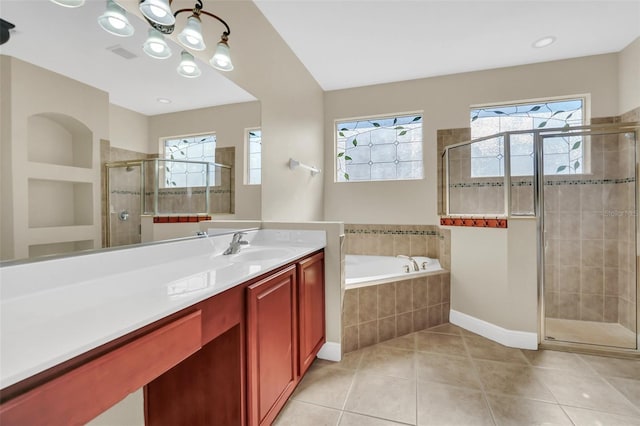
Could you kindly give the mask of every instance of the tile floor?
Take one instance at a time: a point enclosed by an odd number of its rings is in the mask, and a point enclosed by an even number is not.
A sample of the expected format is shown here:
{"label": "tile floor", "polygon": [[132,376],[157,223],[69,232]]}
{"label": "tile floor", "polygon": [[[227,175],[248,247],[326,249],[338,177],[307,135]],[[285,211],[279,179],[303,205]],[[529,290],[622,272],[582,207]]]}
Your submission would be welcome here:
{"label": "tile floor", "polygon": [[446,324],[349,353],[338,363],[316,360],[276,420],[275,425],[309,426],[338,425],[344,426],[441,425],[640,425],[640,359],[620,359],[553,351],[531,351],[508,348],[452,325]]}

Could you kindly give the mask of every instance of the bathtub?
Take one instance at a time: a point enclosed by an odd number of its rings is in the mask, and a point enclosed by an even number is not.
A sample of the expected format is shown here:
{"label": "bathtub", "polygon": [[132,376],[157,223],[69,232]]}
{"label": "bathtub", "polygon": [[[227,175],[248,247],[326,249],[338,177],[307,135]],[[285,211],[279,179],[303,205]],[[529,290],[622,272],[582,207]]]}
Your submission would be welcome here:
{"label": "bathtub", "polygon": [[[417,256],[413,258],[418,264],[421,270],[414,271],[413,263],[409,259],[389,256],[353,255],[345,255],[345,288],[349,289],[381,284],[415,278],[441,272],[444,271],[437,259]],[[406,270],[405,266],[409,266],[409,272],[405,272]],[[421,269],[426,261],[425,269]]]}

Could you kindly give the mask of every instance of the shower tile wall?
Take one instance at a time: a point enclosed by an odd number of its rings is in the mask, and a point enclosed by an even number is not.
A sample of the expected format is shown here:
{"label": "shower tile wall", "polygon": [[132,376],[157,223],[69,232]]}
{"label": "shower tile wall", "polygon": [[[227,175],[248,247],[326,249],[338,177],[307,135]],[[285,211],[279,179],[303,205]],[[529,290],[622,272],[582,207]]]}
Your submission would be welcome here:
{"label": "shower tile wall", "polygon": [[635,185],[634,178],[635,162],[631,140],[621,135],[591,136],[591,175],[578,177],[564,176],[545,176],[544,196],[545,200],[545,309],[547,317],[605,322],[617,322],[635,331],[635,266]]}

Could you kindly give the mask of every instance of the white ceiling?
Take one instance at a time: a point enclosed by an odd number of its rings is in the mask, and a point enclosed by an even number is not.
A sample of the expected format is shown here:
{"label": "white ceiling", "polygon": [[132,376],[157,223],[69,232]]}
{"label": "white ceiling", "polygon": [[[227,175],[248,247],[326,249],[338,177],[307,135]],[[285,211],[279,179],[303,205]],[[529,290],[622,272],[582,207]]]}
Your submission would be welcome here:
{"label": "white ceiling", "polygon": [[[330,90],[605,53],[618,52],[640,35],[640,0],[608,1],[579,0],[559,1],[548,0],[470,1],[397,0],[375,1],[353,0],[255,0],[256,4],[324,90]],[[0,47],[0,53],[14,56],[109,92],[112,103],[149,115],[255,100],[251,95],[205,63],[200,63],[203,76],[193,80],[178,76],[175,70],[179,61],[180,48],[171,42],[174,55],[163,62],[147,57],[141,50],[149,26],[137,16],[128,16],[136,31],[134,37],[122,38],[107,34],[98,27],[96,19],[105,9],[105,0],[88,0],[84,7],[73,9],[59,7],[47,0],[0,0],[0,17],[17,25],[9,42]],[[534,41],[549,34],[557,37],[556,44],[537,50],[531,46]],[[106,49],[118,45],[138,56],[126,60]],[[205,8],[215,12],[215,0],[204,0]],[[169,105],[157,103],[159,97],[173,100]],[[232,55],[242,55],[234,48],[231,36]]]}

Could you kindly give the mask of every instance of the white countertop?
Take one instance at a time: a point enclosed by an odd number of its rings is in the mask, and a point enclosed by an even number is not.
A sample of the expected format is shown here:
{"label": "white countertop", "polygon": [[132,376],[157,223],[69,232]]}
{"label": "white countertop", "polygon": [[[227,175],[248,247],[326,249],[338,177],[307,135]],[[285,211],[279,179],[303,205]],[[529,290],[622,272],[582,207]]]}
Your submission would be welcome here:
{"label": "white countertop", "polygon": [[246,238],[251,244],[242,247],[239,254],[226,256],[221,253],[227,246],[232,236],[226,235],[177,241],[56,259],[0,266],[0,390],[142,327],[322,248],[327,244],[324,231],[261,230],[249,232]]}

